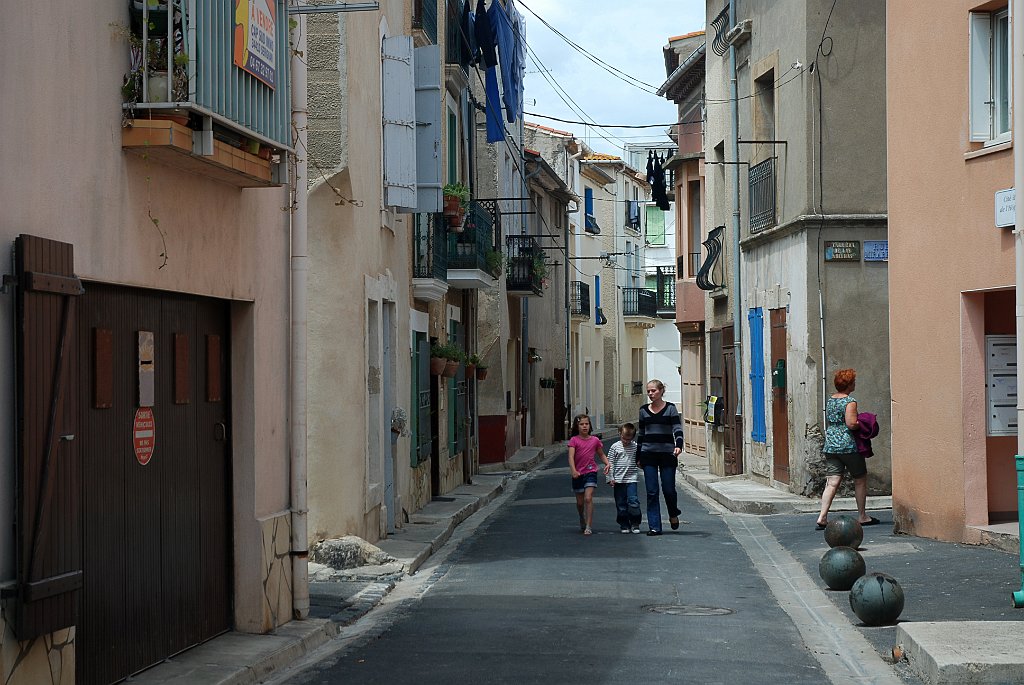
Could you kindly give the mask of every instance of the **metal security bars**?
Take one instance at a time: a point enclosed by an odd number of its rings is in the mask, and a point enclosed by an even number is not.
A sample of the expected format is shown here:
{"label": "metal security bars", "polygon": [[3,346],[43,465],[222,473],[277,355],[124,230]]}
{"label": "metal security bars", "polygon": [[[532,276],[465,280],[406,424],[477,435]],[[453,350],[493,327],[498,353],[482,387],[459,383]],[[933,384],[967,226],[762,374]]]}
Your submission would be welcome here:
{"label": "metal security bars", "polygon": [[447,279],[447,252],[448,234],[442,214],[416,214],[415,231],[414,278],[432,278],[443,281]]}
{"label": "metal security bars", "polygon": [[582,319],[589,320],[591,315],[590,288],[589,284],[579,281],[572,281],[570,293],[570,307],[571,315]]}
{"label": "metal security bars", "polygon": [[534,237],[524,235],[506,236],[506,264],[507,268],[506,281],[507,292],[514,293],[541,295],[543,288],[542,280],[544,275],[544,252]]}
{"label": "metal security bars", "polygon": [[776,157],[771,157],[749,168],[749,176],[750,232],[755,233],[775,225],[776,219]]}
{"label": "metal security bars", "polygon": [[487,254],[495,249],[494,223],[490,212],[477,201],[471,201],[462,233],[448,233],[448,269],[471,269],[488,271]]}
{"label": "metal security bars", "polygon": [[717,55],[723,56],[728,49],[728,45],[725,40],[725,36],[729,26],[729,8],[728,4],[716,17],[710,24],[715,30],[715,36],[712,42],[712,48]]}
{"label": "metal security bars", "polygon": [[676,296],[676,270],[672,267],[656,267],[656,286],[657,308],[659,314],[674,316],[675,312]]}

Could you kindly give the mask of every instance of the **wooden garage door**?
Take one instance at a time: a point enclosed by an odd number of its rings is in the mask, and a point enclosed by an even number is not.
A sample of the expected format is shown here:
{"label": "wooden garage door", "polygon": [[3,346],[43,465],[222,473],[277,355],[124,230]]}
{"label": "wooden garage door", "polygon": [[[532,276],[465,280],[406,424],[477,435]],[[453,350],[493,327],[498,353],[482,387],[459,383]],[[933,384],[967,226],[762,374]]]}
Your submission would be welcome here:
{"label": "wooden garage door", "polygon": [[[204,298],[86,283],[86,293],[78,299],[78,378],[82,465],[82,586],[76,649],[77,684],[107,684],[128,676],[231,628],[232,598],[230,466],[228,436],[228,310],[225,302]],[[140,402],[140,332],[152,332],[153,451],[147,462],[137,455],[132,429]]]}

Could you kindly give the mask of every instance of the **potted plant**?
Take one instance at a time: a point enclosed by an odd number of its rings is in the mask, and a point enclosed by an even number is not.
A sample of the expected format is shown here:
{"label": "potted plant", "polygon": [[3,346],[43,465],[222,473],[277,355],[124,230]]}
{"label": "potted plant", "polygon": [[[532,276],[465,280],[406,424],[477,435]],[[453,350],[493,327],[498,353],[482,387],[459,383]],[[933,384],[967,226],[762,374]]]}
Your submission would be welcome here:
{"label": "potted plant", "polygon": [[444,372],[447,362],[446,354],[448,354],[447,345],[437,344],[431,345],[430,356],[430,373],[433,375],[440,375]]}
{"label": "potted plant", "polygon": [[442,359],[444,363],[439,375],[450,378],[455,376],[464,353],[455,345],[451,342],[442,344],[435,344],[431,350],[431,367],[432,373],[435,366],[435,359]]}
{"label": "potted plant", "polygon": [[480,358],[474,353],[467,356],[465,360],[466,369],[467,373],[473,373],[478,365],[480,364]]}
{"label": "potted plant", "polygon": [[442,190],[444,198],[444,207],[443,212],[448,222],[449,228],[456,232],[461,232],[464,217],[469,202],[470,192],[468,187],[461,183],[448,183]]}
{"label": "potted plant", "polygon": [[477,381],[482,381],[486,379],[488,366],[482,362],[478,362],[475,367],[475,373]]}
{"label": "potted plant", "polygon": [[544,281],[548,273],[548,269],[543,252],[535,252],[532,258],[531,265],[531,272],[534,280],[539,282]]}
{"label": "potted plant", "polygon": [[491,249],[485,255],[485,262],[487,271],[496,278],[500,277],[504,262],[502,251],[495,249]]}

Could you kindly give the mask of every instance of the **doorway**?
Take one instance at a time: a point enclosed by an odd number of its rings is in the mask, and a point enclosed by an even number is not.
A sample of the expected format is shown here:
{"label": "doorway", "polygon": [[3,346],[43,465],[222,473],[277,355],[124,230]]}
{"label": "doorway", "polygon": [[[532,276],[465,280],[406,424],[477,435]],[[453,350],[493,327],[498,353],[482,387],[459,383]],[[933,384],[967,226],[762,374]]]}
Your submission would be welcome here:
{"label": "doorway", "polygon": [[772,419],[773,479],[781,483],[790,484],[789,448],[789,429],[787,375],[787,310],[784,308],[770,309],[770,353],[772,386]]}

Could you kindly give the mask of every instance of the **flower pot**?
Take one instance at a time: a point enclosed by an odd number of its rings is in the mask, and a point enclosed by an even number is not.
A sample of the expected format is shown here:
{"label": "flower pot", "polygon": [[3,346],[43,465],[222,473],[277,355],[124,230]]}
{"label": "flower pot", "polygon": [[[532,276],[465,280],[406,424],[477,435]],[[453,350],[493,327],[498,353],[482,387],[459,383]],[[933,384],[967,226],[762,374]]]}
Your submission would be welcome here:
{"label": "flower pot", "polygon": [[472,374],[475,372],[475,368],[476,368],[475,364],[466,363],[466,371],[467,375]]}
{"label": "flower pot", "polygon": [[441,375],[448,378],[452,378],[456,376],[458,369],[459,365],[458,361],[447,360],[445,367]]}
{"label": "flower pot", "polygon": [[[463,213],[461,201],[459,197],[453,196],[444,196],[443,201],[443,214],[448,218],[459,215]],[[459,223],[461,224],[461,218]]]}
{"label": "flower pot", "polygon": [[480,367],[476,367],[475,372],[477,381],[482,381],[486,379],[488,370],[486,367],[482,368]]}
{"label": "flower pot", "polygon": [[441,375],[445,369],[447,361],[444,357],[431,357],[429,364],[430,373],[433,375]]}
{"label": "flower pot", "polygon": [[446,220],[450,231],[457,233],[462,233],[464,229],[463,228],[464,213],[460,211],[454,215],[450,216],[446,214]]}

